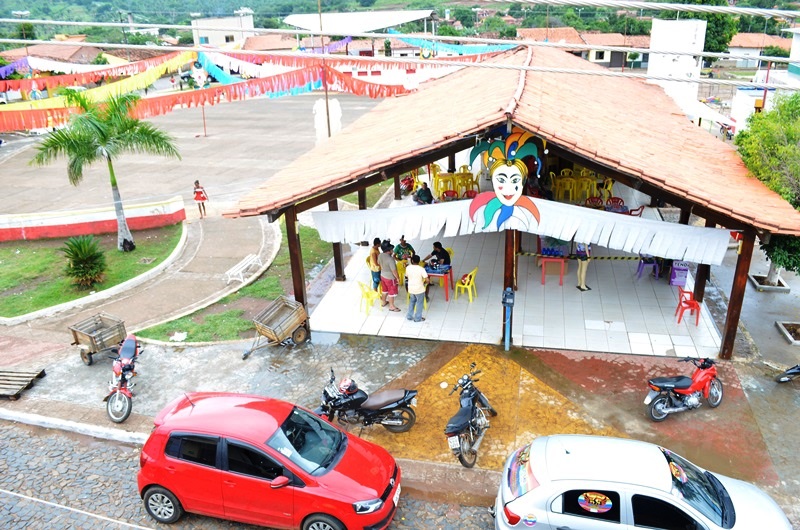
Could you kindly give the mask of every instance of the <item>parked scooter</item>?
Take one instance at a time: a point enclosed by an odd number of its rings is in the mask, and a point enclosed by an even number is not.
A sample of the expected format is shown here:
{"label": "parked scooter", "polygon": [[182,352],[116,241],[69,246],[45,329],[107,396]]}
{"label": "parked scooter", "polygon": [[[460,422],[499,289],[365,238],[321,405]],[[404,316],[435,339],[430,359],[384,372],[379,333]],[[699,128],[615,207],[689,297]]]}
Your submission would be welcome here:
{"label": "parked scooter", "polygon": [[133,334],[129,334],[124,341],[120,342],[120,347],[111,350],[117,355],[108,357],[114,360],[112,367],[113,373],[109,386],[109,393],[104,399],[107,405],[107,413],[112,422],[122,423],[130,416],[132,409],[132,397],[131,388],[135,385],[131,381],[137,374],[135,370],[135,362],[143,351],[139,342]]}
{"label": "parked scooter", "polygon": [[775,381],[779,383],[788,382],[800,376],[800,365],[796,365],[781,373],[775,377]]}
{"label": "parked scooter", "polygon": [[716,363],[712,359],[705,358],[700,360],[687,357],[678,362],[691,362],[696,368],[691,378],[687,376],[657,377],[649,380],[648,385],[651,389],[643,402],[648,406],[649,415],[652,420],[658,422],[663,421],[670,414],[700,407],[701,403],[700,398],[704,397],[712,408],[719,406],[723,397],[723,385],[717,377]]}
{"label": "parked scooter", "polygon": [[354,380],[344,377],[337,386],[333,368],[331,374],[329,384],[323,389],[321,406],[313,412],[331,422],[338,416],[338,422],[343,425],[349,424],[367,426],[375,424],[380,424],[389,431],[395,433],[407,432],[415,424],[416,415],[411,406],[416,406],[418,392],[414,390],[389,390],[369,395],[358,387]]}
{"label": "parked scooter", "polygon": [[464,467],[472,468],[477,460],[477,453],[486,431],[490,426],[487,413],[493,417],[497,415],[496,411],[490,404],[487,398],[475,385],[479,380],[473,377],[482,371],[476,369],[476,365],[473,361],[470,365],[470,372],[462,376],[453,386],[450,395],[460,388],[460,410],[448,421],[445,432],[450,449]]}

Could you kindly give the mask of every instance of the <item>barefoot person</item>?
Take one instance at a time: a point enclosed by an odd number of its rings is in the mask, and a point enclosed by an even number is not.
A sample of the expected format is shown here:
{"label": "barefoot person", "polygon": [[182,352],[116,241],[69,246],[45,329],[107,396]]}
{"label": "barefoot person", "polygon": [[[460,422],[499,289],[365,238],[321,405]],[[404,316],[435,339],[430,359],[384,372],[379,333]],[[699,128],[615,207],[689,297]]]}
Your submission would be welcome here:
{"label": "barefoot person", "polygon": [[194,199],[198,206],[200,214],[200,218],[207,216],[205,203],[208,199],[205,189],[201,185],[197,179],[194,183]]}

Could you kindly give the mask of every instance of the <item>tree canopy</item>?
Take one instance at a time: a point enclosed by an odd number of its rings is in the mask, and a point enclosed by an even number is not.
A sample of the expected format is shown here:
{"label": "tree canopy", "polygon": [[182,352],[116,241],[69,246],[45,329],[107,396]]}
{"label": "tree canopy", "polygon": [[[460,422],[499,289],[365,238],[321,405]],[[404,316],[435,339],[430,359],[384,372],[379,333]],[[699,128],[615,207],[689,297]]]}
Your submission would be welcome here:
{"label": "tree canopy", "polygon": [[[800,93],[796,92],[790,96],[776,96],[774,107],[770,111],[753,114],[748,120],[748,127],[737,134],[735,141],[744,163],[753,174],[769,188],[782,196],[796,209],[800,209]],[[766,243],[762,242],[761,247],[774,266],[797,272],[800,271],[800,238],[791,236],[773,235]]]}

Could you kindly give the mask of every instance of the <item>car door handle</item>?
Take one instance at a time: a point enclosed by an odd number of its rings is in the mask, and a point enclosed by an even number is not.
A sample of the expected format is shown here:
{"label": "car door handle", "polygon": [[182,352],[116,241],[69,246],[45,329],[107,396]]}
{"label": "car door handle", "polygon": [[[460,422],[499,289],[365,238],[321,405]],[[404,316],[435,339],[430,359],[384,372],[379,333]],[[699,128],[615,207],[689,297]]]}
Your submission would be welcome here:
{"label": "car door handle", "polygon": [[557,530],[571,530],[571,528],[567,526],[560,526],[555,529]]}
{"label": "car door handle", "polygon": [[238,484],[237,483],[232,481],[226,480],[223,481],[223,482],[226,486],[230,487],[234,487]]}
{"label": "car door handle", "polygon": [[166,466],[166,471],[172,474],[173,474],[176,472],[176,468],[173,466]]}

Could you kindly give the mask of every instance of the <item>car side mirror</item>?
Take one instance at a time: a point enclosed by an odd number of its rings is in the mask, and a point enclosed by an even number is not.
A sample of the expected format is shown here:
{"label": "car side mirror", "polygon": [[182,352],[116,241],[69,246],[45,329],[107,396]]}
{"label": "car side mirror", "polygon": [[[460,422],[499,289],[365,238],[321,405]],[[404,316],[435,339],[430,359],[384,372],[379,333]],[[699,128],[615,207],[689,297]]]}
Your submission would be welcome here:
{"label": "car side mirror", "polygon": [[289,484],[290,482],[289,478],[285,476],[280,476],[276,478],[271,482],[271,488],[273,489],[277,489],[285,486]]}

